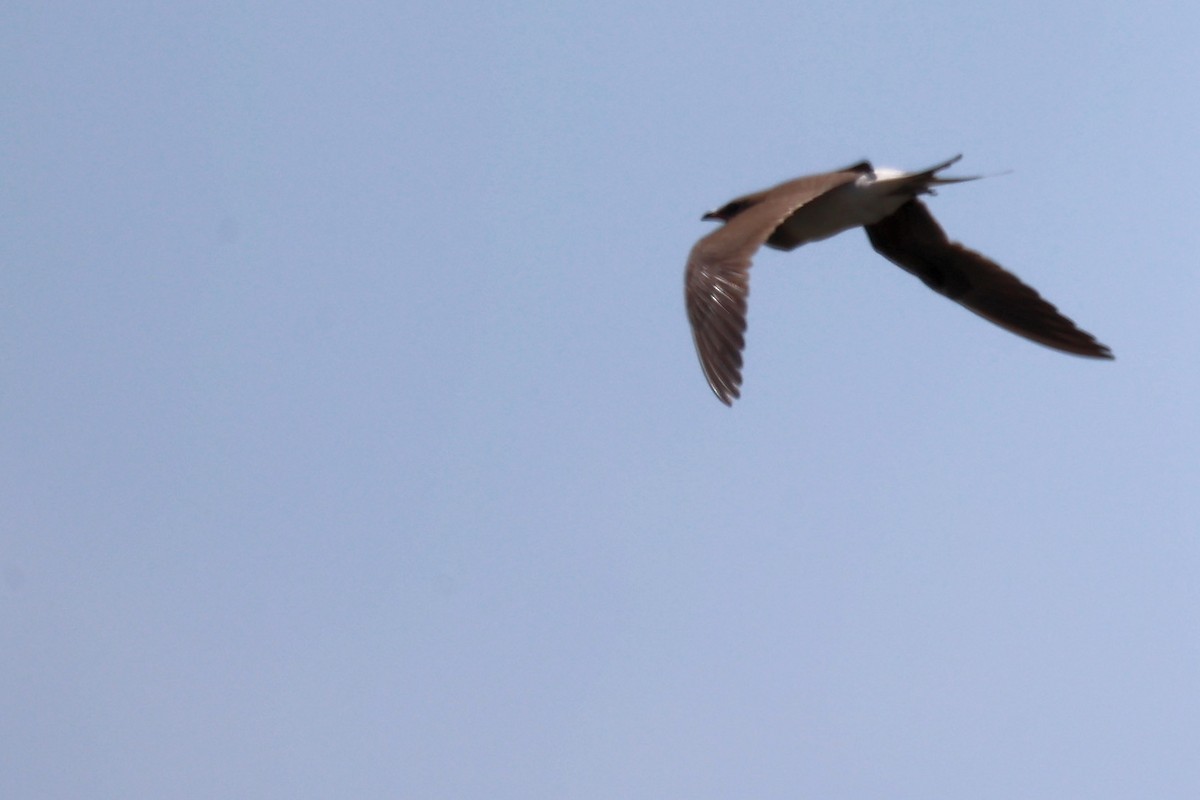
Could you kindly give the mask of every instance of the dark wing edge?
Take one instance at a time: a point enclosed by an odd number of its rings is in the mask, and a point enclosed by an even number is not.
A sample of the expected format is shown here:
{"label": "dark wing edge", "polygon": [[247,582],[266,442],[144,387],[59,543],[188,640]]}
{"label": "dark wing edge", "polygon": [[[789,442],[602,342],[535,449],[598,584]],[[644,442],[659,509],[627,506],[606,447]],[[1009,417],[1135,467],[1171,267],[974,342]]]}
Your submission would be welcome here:
{"label": "dark wing edge", "polygon": [[873,225],[866,226],[867,235],[874,249],[886,258],[922,280],[931,289],[959,303],[980,316],[1013,333],[1056,350],[1090,358],[1113,359],[1110,349],[1079,328],[1032,288],[988,258],[949,239],[920,200],[906,202],[896,213]]}
{"label": "dark wing edge", "polygon": [[685,284],[686,308],[697,354],[709,386],[720,401],[729,407],[740,395],[749,282],[749,261],[734,264],[708,263],[694,255],[688,262]]}

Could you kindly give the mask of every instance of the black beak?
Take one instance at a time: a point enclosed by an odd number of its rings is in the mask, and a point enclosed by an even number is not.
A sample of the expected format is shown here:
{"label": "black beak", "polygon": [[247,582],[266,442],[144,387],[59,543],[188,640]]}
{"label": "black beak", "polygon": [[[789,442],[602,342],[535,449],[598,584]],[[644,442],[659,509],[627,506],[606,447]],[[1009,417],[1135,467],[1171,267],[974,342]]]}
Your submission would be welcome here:
{"label": "black beak", "polygon": [[714,211],[709,211],[702,216],[701,220],[703,221],[718,220],[722,219],[718,213]]}

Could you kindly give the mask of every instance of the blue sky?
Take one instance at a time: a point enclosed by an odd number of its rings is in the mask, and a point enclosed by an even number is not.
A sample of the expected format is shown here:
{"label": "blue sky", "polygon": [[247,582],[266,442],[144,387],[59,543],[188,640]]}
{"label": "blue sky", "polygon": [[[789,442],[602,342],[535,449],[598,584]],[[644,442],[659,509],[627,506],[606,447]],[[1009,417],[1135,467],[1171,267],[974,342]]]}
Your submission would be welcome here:
{"label": "blue sky", "polygon": [[[0,13],[4,132],[0,153],[0,795],[9,798],[915,798],[1193,798],[1200,794],[1200,297],[1195,33],[1200,11],[1188,3],[816,3],[611,3],[547,8],[543,3],[11,4]],[[1013,270],[1116,352],[1112,364],[1072,358],[1013,337],[939,297],[874,253],[860,232],[754,262],[743,400],[728,410],[710,394],[696,361],[682,308],[682,266],[706,211],[741,193],[864,158],[900,168],[925,167],[962,151],[959,173],[996,176],[942,190],[929,206],[950,234]]]}

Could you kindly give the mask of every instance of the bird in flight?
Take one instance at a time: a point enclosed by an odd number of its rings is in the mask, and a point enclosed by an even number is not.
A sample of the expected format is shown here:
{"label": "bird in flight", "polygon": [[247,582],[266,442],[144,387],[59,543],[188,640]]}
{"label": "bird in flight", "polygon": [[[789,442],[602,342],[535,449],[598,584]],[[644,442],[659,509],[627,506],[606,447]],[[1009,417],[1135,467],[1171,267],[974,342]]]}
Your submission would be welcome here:
{"label": "bird in flight", "polygon": [[928,169],[912,173],[873,167],[867,160],[832,172],[802,177],[734,200],[703,216],[703,220],[721,220],[725,225],[700,239],[689,253],[685,276],[686,308],[699,360],[712,391],[727,406],[740,396],[749,275],[752,258],[761,245],[788,251],[862,225],[872,246],[881,255],[922,280],[928,287],[1011,332],[1056,350],[1092,358],[1113,359],[1111,351],[1067,318],[1029,286],[986,257],[950,240],[918,197],[933,192],[933,187],[977,179],[973,177],[941,177],[937,174],[959,160],[958,156]]}

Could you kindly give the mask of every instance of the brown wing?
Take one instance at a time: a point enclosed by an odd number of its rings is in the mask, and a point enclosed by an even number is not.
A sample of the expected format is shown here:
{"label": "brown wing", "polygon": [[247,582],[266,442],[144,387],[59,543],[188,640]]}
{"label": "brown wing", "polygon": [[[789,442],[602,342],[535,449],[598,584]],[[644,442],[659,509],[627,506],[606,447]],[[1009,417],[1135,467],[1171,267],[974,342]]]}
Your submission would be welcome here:
{"label": "brown wing", "polygon": [[802,179],[785,184],[753,197],[754,203],[727,221],[725,225],[698,241],[690,253],[685,274],[685,302],[697,353],[708,383],[718,398],[727,405],[740,396],[750,268],[753,255],[784,220],[804,204],[837,186],[857,178],[857,172],[842,172]]}
{"label": "brown wing", "polygon": [[986,319],[1014,333],[1057,350],[1088,357],[1112,359],[1110,350],[1063,315],[1033,289],[986,257],[949,240],[922,202],[912,199],[892,215],[866,229],[870,242],[876,251],[920,279],[933,290],[956,301]]}
{"label": "brown wing", "polygon": [[742,261],[716,261],[692,258],[688,263],[685,282],[686,307],[696,349],[705,377],[716,396],[728,406],[740,395],[741,374],[749,285],[749,257]]}

